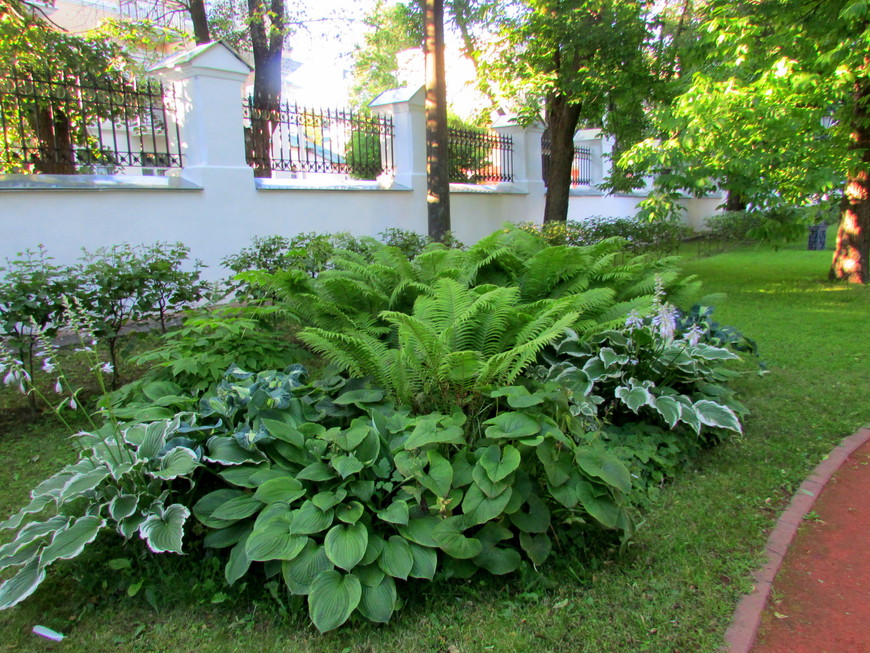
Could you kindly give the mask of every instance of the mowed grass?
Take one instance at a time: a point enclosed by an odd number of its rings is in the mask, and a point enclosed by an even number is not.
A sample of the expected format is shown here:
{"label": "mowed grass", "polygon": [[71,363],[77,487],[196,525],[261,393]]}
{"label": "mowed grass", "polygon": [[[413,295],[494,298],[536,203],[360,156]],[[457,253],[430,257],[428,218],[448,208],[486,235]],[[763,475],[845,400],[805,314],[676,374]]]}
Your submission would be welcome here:
{"label": "mowed grass", "polygon": [[[388,626],[354,625],[323,636],[316,634],[297,604],[283,614],[261,588],[234,593],[220,605],[211,604],[220,588],[217,573],[194,552],[181,564],[176,560],[147,565],[158,609],[150,608],[141,591],[133,600],[117,589],[105,560],[125,553],[103,546],[80,563],[61,565],[31,600],[0,615],[0,650],[117,651],[259,651],[392,652],[553,651],[694,653],[718,651],[738,598],[751,588],[750,572],[759,565],[767,533],[801,481],[839,440],[870,420],[867,324],[870,319],[870,289],[824,282],[831,253],[784,250],[746,249],[686,263],[685,270],[703,278],[705,293],[726,293],[716,312],[721,323],[734,324],[757,341],[770,373],[759,377],[750,364],[738,387],[751,412],[744,435],[705,453],[661,493],[625,554],[599,552],[593,559],[585,548],[565,543],[542,574],[498,579],[485,577],[447,583],[414,585],[407,604]],[[3,482],[0,486],[0,507],[8,510],[26,499],[26,488],[44,477],[48,466],[69,458],[69,445],[57,429],[39,426],[14,429],[0,435]],[[58,645],[29,634],[34,624],[47,625],[67,635]]]}

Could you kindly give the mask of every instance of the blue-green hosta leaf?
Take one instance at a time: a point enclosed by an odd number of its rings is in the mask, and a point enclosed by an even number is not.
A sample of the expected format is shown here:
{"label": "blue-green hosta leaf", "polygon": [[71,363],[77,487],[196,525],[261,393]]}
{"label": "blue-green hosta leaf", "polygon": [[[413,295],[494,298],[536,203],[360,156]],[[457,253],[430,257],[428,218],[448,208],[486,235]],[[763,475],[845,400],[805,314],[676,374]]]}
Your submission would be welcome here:
{"label": "blue-green hosta leaf", "polygon": [[295,426],[281,421],[270,419],[261,419],[262,423],[270,435],[281,441],[291,444],[300,448],[304,446],[305,439],[303,435]]}
{"label": "blue-green hosta leaf", "polygon": [[489,478],[493,483],[497,483],[501,481],[511,474],[519,467],[521,458],[518,450],[511,445],[505,445],[504,447],[494,444],[485,449],[480,459],[480,463]]}
{"label": "blue-green hosta leaf", "polygon": [[358,501],[352,501],[338,507],[335,512],[335,516],[341,521],[348,524],[356,524],[362,516],[365,510],[363,504]]}
{"label": "blue-green hosta leaf", "polygon": [[542,533],[534,535],[524,532],[520,534],[520,545],[534,565],[538,566],[545,562],[552,550],[552,543],[549,537],[546,533]]}
{"label": "blue-green hosta leaf", "polygon": [[160,470],[148,472],[151,476],[165,480],[171,480],[190,473],[199,466],[198,455],[192,450],[188,448],[179,446],[174,448],[160,460]]}
{"label": "blue-green hosta leaf", "polygon": [[319,509],[311,500],[306,500],[299,509],[292,511],[293,518],[291,528],[293,533],[297,535],[306,535],[315,534],[324,531],[332,525],[334,516],[334,510],[330,509],[325,511]]}
{"label": "blue-green hosta leaf", "polygon": [[31,595],[45,578],[45,567],[41,565],[39,559],[35,558],[26,564],[16,575],[0,584],[0,610],[9,608],[19,603]]}
{"label": "blue-green hosta leaf", "polygon": [[286,560],[292,560],[303,550],[308,538],[290,533],[288,523],[279,521],[273,521],[261,527],[255,528],[247,540],[245,550],[247,557],[253,561]]}
{"label": "blue-green hosta leaf", "polygon": [[295,478],[285,475],[277,478],[273,478],[262,483],[253,496],[257,500],[267,504],[278,502],[291,503],[296,500],[305,495],[305,490],[301,482]]}
{"label": "blue-green hosta leaf", "polygon": [[350,453],[349,455],[336,456],[330,460],[330,465],[341,475],[342,479],[357,473],[364,469],[365,465]]}
{"label": "blue-green hosta leaf", "polygon": [[406,580],[412,569],[414,562],[414,558],[408,542],[406,539],[400,536],[391,536],[386,543],[382,552],[378,560],[378,565],[384,572],[390,576]]}
{"label": "blue-green hosta leaf", "polygon": [[394,580],[389,576],[385,576],[377,586],[362,585],[361,599],[358,608],[359,612],[370,621],[377,623],[387,623],[393,614],[397,599],[397,593]]}
{"label": "blue-green hosta leaf", "polygon": [[512,513],[509,517],[511,522],[523,533],[545,533],[548,529],[550,525],[550,512],[546,505],[536,494],[532,494],[527,498],[528,512],[520,511]]}
{"label": "blue-green hosta leaf", "polygon": [[297,595],[307,595],[314,580],[321,572],[335,569],[326,554],[325,548],[316,544],[312,539],[308,538],[305,547],[293,560],[282,562],[282,573],[285,583],[292,594]]}
{"label": "blue-green hosta leaf", "polygon": [[399,531],[401,535],[411,542],[427,547],[438,547],[439,545],[435,537],[435,530],[442,521],[437,517],[429,516],[410,519],[406,526],[400,526]]}
{"label": "blue-green hosta leaf", "polygon": [[409,546],[413,557],[413,564],[409,573],[409,577],[433,580],[437,567],[437,552],[435,549],[423,547],[409,542]]}
{"label": "blue-green hosta leaf", "polygon": [[494,418],[488,420],[483,424],[488,425],[485,431],[487,437],[496,438],[506,438],[517,439],[536,435],[541,429],[540,423],[532,417],[522,412],[510,411],[500,413]]}
{"label": "blue-green hosta leaf", "polygon": [[615,390],[614,394],[619,399],[633,412],[637,413],[639,409],[643,406],[651,403],[654,399],[653,395],[645,388],[640,386],[634,386],[630,388],[626,386],[618,386]]}
{"label": "blue-green hosta leaf", "polygon": [[74,476],[66,482],[60,494],[59,503],[63,503],[71,499],[82,495],[95,489],[105,479],[110,475],[109,469],[105,467],[99,467],[83,474]]}
{"label": "blue-green hosta leaf", "polygon": [[334,565],[350,572],[362,559],[366,551],[368,542],[368,530],[365,524],[358,524],[349,525],[340,524],[332,527],[327,533],[324,540],[324,545],[327,557]]}
{"label": "blue-green hosta leaf", "polygon": [[661,416],[672,430],[680,420],[680,406],[674,398],[669,396],[659,396],[654,398],[650,404]]}
{"label": "blue-green hosta leaf", "polygon": [[453,469],[449,461],[445,458],[435,449],[432,449],[427,452],[428,466],[428,472],[419,478],[420,483],[439,497],[445,496],[449,493],[453,479]]}
{"label": "blue-green hosta leaf", "polygon": [[352,574],[344,575],[334,570],[327,570],[320,573],[312,582],[308,596],[309,611],[312,621],[321,633],[332,630],[342,625],[350,616],[360,603],[362,592],[361,584],[358,578]]}
{"label": "blue-green hosta leaf", "polygon": [[134,514],[138,505],[138,496],[130,494],[119,494],[110,501],[108,508],[110,517],[115,521],[119,522],[124,519]]}
{"label": "blue-green hosta leaf", "polygon": [[264,504],[253,495],[249,494],[242,494],[242,495],[231,498],[219,506],[212,512],[211,517],[218,520],[232,522],[244,519],[256,513],[262,509]]}
{"label": "blue-green hosta leaf", "polygon": [[492,391],[490,395],[493,398],[502,397],[506,397],[508,405],[513,408],[525,408],[543,403],[544,399],[539,393],[532,394],[523,386],[505,386]]}
{"label": "blue-green hosta leaf", "polygon": [[739,420],[733,411],[728,407],[709,400],[701,400],[694,403],[694,407],[700,422],[709,426],[727,429],[742,433],[742,429]]}
{"label": "blue-green hosta leaf", "polygon": [[247,463],[252,463],[256,464],[267,460],[266,456],[261,452],[257,450],[247,450],[238,444],[234,437],[218,436],[212,436],[207,442],[208,455],[203,457],[206,460],[224,465],[239,465]]}
{"label": "blue-green hosta leaf", "polygon": [[608,484],[627,494],[631,491],[631,479],[629,471],[621,461],[614,455],[608,452],[588,447],[581,447],[576,450],[575,459],[578,465],[585,473],[603,480]]}
{"label": "blue-green hosta leaf", "polygon": [[357,404],[377,403],[383,400],[385,392],[379,389],[359,389],[345,392],[332,401],[336,404],[341,405]]}
{"label": "blue-green hosta leaf", "polygon": [[85,516],[79,518],[68,528],[57,533],[50,544],[43,551],[41,557],[41,565],[47,566],[57,559],[70,559],[80,554],[87,544],[93,542],[99,532],[105,525],[105,519],[93,516]]}
{"label": "blue-green hosta leaf", "polygon": [[399,499],[394,501],[391,505],[377,513],[378,518],[383,521],[394,524],[405,525],[409,524],[409,510],[407,502]]}
{"label": "blue-green hosta leaf", "polygon": [[478,539],[466,537],[463,532],[470,526],[464,515],[450,517],[440,521],[434,531],[434,538],[439,548],[454,559],[470,559],[480,554],[482,550],[482,544]]}
{"label": "blue-green hosta leaf", "polygon": [[139,528],[140,537],[146,540],[147,547],[154,553],[171,552],[182,555],[183,526],[191,512],[183,504],[174,504],[168,507],[148,516]]}
{"label": "blue-green hosta leaf", "polygon": [[239,540],[232,549],[225,567],[224,573],[228,584],[233,585],[236,581],[247,573],[251,563],[246,551],[247,541],[251,533],[249,530]]}

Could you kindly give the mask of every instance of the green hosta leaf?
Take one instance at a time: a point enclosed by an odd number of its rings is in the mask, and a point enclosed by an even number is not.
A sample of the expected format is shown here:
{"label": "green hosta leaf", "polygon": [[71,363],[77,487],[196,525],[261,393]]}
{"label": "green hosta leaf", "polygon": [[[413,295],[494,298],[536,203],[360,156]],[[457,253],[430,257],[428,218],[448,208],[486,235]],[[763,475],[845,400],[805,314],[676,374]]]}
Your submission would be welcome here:
{"label": "green hosta leaf", "polygon": [[376,623],[387,623],[392,616],[397,599],[397,593],[394,580],[389,576],[385,576],[377,586],[362,585],[362,594],[358,609],[361,614],[369,620]]}
{"label": "green hosta leaf", "polygon": [[264,482],[257,490],[253,496],[255,500],[268,504],[277,502],[290,503],[305,495],[305,490],[301,483],[295,478],[288,476],[277,477]]}
{"label": "green hosta leaf", "polygon": [[610,485],[617,488],[627,495],[631,490],[631,479],[629,471],[625,466],[615,455],[601,450],[585,447],[576,449],[575,458],[578,465],[585,473],[603,480]]}
{"label": "green hosta leaf", "polygon": [[462,450],[453,456],[452,462],[453,474],[453,479],[452,486],[456,488],[462,488],[471,483],[473,479],[472,470],[474,462],[470,462],[468,457]]}
{"label": "green hosta leaf", "polygon": [[424,464],[425,460],[420,456],[416,455],[416,452],[400,451],[394,457],[394,464],[401,475],[406,478],[411,479],[422,477],[424,473]]}
{"label": "green hosta leaf", "polygon": [[466,443],[463,429],[455,425],[444,427],[440,426],[440,415],[426,415],[418,418],[418,423],[403,445],[405,450],[418,449],[428,445],[437,444],[451,444],[462,445]]}
{"label": "green hosta leaf", "polygon": [[510,407],[522,409],[543,403],[544,399],[539,393],[531,394],[524,386],[505,386],[493,391],[490,395],[492,398],[503,397],[507,397],[507,402]]}
{"label": "green hosta leaf", "polygon": [[350,455],[338,456],[331,459],[330,463],[333,468],[341,475],[342,479],[346,478],[361,471],[366,466],[352,454]]}
{"label": "green hosta leaf", "polygon": [[468,559],[473,558],[482,552],[482,545],[479,540],[467,537],[463,534],[469,525],[467,519],[464,515],[450,517],[439,522],[433,534],[438,547],[451,557],[458,559]]}
{"label": "green hosta leaf", "polygon": [[337,398],[332,401],[336,404],[341,405],[357,404],[377,403],[383,400],[385,392],[379,389],[363,389],[345,392]]}
{"label": "green hosta leaf", "polygon": [[343,505],[336,509],[335,516],[341,521],[348,524],[355,524],[362,516],[364,512],[364,505],[357,501],[351,501],[351,502]]}
{"label": "green hosta leaf", "polygon": [[335,478],[335,472],[323,462],[317,462],[309,465],[296,474],[296,478],[299,480],[308,480],[316,482],[321,482],[330,480]]}
{"label": "green hosta leaf", "polygon": [[361,584],[358,578],[352,574],[344,575],[334,570],[328,570],[320,573],[311,584],[308,598],[309,610],[312,621],[321,633],[335,629],[345,622],[360,603],[362,592]]}
{"label": "green hosta leaf", "polygon": [[544,533],[538,535],[534,535],[524,532],[520,534],[520,544],[534,565],[541,565],[549,556],[552,549],[552,543],[548,535]]}
{"label": "green hosta leaf", "polygon": [[638,386],[630,388],[626,386],[620,386],[615,389],[614,395],[619,399],[633,412],[636,414],[641,407],[652,402],[654,398],[646,388]]}
{"label": "green hosta leaf", "polygon": [[314,505],[322,511],[325,511],[338,505],[346,498],[347,494],[346,490],[342,488],[335,491],[326,491],[320,492],[313,496],[311,500]]}
{"label": "green hosta leaf", "polygon": [[180,446],[174,448],[162,458],[159,471],[148,472],[151,476],[165,480],[171,480],[189,474],[200,465],[198,461],[198,455],[193,450]]}
{"label": "green hosta leaf", "polygon": [[99,532],[105,525],[105,520],[95,516],[86,516],[78,518],[68,529],[58,532],[50,543],[43,551],[40,558],[42,566],[47,566],[57,559],[70,559],[80,554],[87,544],[93,542]]}
{"label": "green hosta leaf", "polygon": [[522,560],[520,555],[516,550],[508,548],[490,547],[484,547],[481,553],[473,559],[475,563],[482,568],[495,575],[502,575],[510,573],[516,570],[519,566]]}
{"label": "green hosta leaf", "polygon": [[197,519],[206,526],[213,528],[222,528],[230,525],[233,522],[213,518],[214,511],[227,502],[234,498],[243,496],[243,491],[234,489],[221,489],[210,493],[201,498],[193,507],[193,512]]}
{"label": "green hosta leaf", "polygon": [[149,549],[155,553],[170,552],[182,554],[183,527],[190,514],[189,510],[183,504],[174,504],[168,507],[148,516],[139,528],[140,537],[144,539]]}
{"label": "green hosta leaf", "polygon": [[247,542],[251,534],[249,530],[247,534],[243,535],[232,549],[224,571],[226,580],[229,585],[233,585],[237,580],[245,575],[250,567],[251,561],[247,555],[246,550]]}
{"label": "green hosta leaf", "polygon": [[405,538],[398,536],[391,536],[387,541],[381,554],[377,561],[379,566],[384,572],[390,576],[406,580],[413,567],[414,559],[411,549],[408,542]]}
{"label": "green hosta leaf", "polygon": [[288,532],[288,524],[278,521],[274,521],[264,526],[255,528],[247,540],[245,550],[247,557],[252,561],[285,560],[292,560],[301,552],[309,538]]}
{"label": "green hosta leaf", "polygon": [[519,467],[521,458],[519,452],[515,447],[508,445],[502,447],[494,444],[485,449],[480,459],[480,463],[490,480],[494,483],[500,482],[512,473]]}
{"label": "green hosta leaf", "polygon": [[727,429],[742,433],[741,426],[739,420],[732,410],[726,406],[718,404],[709,400],[701,400],[694,403],[694,408],[701,423],[709,426]]}
{"label": "green hosta leaf", "polygon": [[385,522],[402,525],[407,525],[409,522],[409,510],[407,502],[403,500],[395,500],[391,505],[377,513],[378,518]]}
{"label": "green hosta leaf", "polygon": [[408,540],[426,547],[438,547],[439,545],[435,537],[435,530],[441,522],[439,518],[432,516],[427,516],[409,519],[407,526],[399,526],[399,533]]}
{"label": "green hosta leaf", "polygon": [[45,578],[45,567],[41,565],[39,559],[33,559],[24,566],[16,575],[0,584],[0,610],[9,608],[19,603],[31,595]]}
{"label": "green hosta leaf", "polygon": [[378,586],[386,576],[382,569],[376,565],[372,564],[358,566],[354,569],[354,573],[359,579],[362,585],[372,587]]}
{"label": "green hosta leaf", "polygon": [[572,469],[568,477],[567,481],[560,485],[556,486],[548,483],[548,488],[552,497],[566,508],[572,508],[576,506],[579,501],[576,489],[578,483],[582,481],[579,471]]}
{"label": "green hosta leaf", "polygon": [[333,508],[322,512],[312,501],[308,500],[298,509],[293,511],[292,532],[298,535],[306,535],[315,534],[324,531],[332,525],[334,513]]}
{"label": "green hosta leaf", "polygon": [[252,489],[258,487],[258,484],[251,479],[253,475],[263,470],[268,468],[264,466],[242,465],[241,466],[233,467],[220,472],[219,475],[230,484]]}
{"label": "green hosta leaf", "polygon": [[116,521],[120,521],[134,514],[137,508],[139,499],[136,495],[124,494],[116,495],[110,502],[108,508],[110,517]]}
{"label": "green hosta leaf", "polygon": [[380,536],[370,532],[366,553],[360,563],[360,566],[372,566],[380,556],[387,542]]}
{"label": "green hosta leaf", "polygon": [[315,578],[324,571],[333,570],[333,564],[329,561],[324,547],[318,545],[308,537],[305,546],[301,552],[292,560],[282,563],[282,574],[286,584],[291,593],[297,595],[307,595]]}
{"label": "green hosta leaf", "polygon": [[205,547],[218,549],[233,546],[239,542],[242,538],[247,536],[252,530],[250,524],[246,522],[239,522],[225,528],[210,531],[203,539],[203,543]]}
{"label": "green hosta leaf", "polygon": [[339,431],[335,437],[336,444],[343,450],[347,452],[351,452],[355,450],[366,441],[372,431],[371,426],[363,418],[356,418],[352,423],[351,427],[347,429]]}
{"label": "green hosta leaf", "polygon": [[365,524],[356,524],[352,525],[336,525],[329,530],[325,537],[324,544],[327,557],[334,565],[350,572],[362,559],[366,551],[368,540],[368,530]]}
{"label": "green hosta leaf", "polygon": [[537,495],[532,494],[527,498],[528,512],[516,512],[510,515],[510,519],[513,524],[524,533],[545,533],[550,525],[550,513],[548,508]]}
{"label": "green hosta leaf", "polygon": [[303,435],[295,426],[281,421],[270,419],[261,419],[262,423],[268,433],[277,439],[300,448],[304,447],[305,439]]}
{"label": "green hosta leaf", "polygon": [[430,580],[434,578],[437,566],[437,551],[431,548],[427,548],[414,544],[409,544],[410,549],[413,557],[413,564],[409,576],[415,578],[420,578]]}
{"label": "green hosta leaf", "polygon": [[487,437],[496,438],[506,438],[517,439],[532,436],[538,433],[541,429],[540,423],[532,417],[522,412],[509,411],[503,412],[494,418],[483,423],[488,426],[485,431]]}
{"label": "green hosta leaf", "polygon": [[509,483],[504,481],[497,483],[493,483],[486,472],[482,464],[479,460],[472,471],[472,477],[475,485],[485,494],[490,498],[494,498],[501,495],[507,488]]}
{"label": "green hosta leaf", "polygon": [[356,480],[351,482],[347,485],[350,495],[366,502],[370,501],[374,493],[375,487],[374,481],[370,480]]}
{"label": "green hosta leaf", "polygon": [[232,498],[215,509],[211,516],[214,519],[231,522],[240,520],[248,517],[256,513],[262,509],[264,504],[249,493],[243,495]]}
{"label": "green hosta leaf", "polygon": [[495,498],[488,498],[477,485],[472,485],[468,489],[462,502],[463,515],[467,518],[469,524],[482,524],[501,515],[511,496],[512,490],[508,488]]}
{"label": "green hosta leaf", "polygon": [[420,483],[439,497],[445,496],[449,493],[453,479],[453,469],[449,461],[445,458],[436,450],[432,449],[427,452],[427,456],[429,464],[427,473],[420,478]]}
{"label": "green hosta leaf", "polygon": [[673,429],[680,419],[680,406],[674,398],[669,396],[659,396],[654,398],[650,405],[659,413],[664,421],[668,424],[669,428]]}
{"label": "green hosta leaf", "polygon": [[240,465],[246,463],[255,463],[265,462],[267,459],[263,453],[257,450],[247,450],[239,445],[235,438],[223,436],[212,436],[207,442],[208,455],[203,457],[207,460],[224,465]]}
{"label": "green hosta leaf", "polygon": [[619,508],[610,496],[597,494],[594,490],[592,485],[584,481],[579,481],[575,487],[576,493],[579,501],[587,512],[594,518],[607,528],[615,528],[619,517]]}

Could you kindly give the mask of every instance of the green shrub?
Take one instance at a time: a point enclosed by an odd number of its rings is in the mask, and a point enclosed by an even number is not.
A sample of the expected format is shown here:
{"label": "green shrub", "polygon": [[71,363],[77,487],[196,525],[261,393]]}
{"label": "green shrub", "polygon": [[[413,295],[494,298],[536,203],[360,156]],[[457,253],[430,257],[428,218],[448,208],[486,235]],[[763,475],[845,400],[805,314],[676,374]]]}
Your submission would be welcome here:
{"label": "green shrub", "polygon": [[533,223],[523,223],[522,228],[541,235],[549,244],[579,246],[591,245],[609,238],[622,238],[625,242],[627,251],[635,253],[654,252],[669,254],[674,252],[685,239],[691,235],[691,229],[679,220],[667,220],[647,221],[634,218],[620,218],[593,216],[582,221],[553,222],[540,225]]}

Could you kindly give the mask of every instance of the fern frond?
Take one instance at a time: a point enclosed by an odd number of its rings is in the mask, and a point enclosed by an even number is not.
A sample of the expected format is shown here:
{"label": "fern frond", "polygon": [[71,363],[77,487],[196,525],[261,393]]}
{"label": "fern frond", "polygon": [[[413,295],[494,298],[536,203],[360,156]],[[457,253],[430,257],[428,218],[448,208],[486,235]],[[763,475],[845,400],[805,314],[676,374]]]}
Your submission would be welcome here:
{"label": "fern frond", "polygon": [[371,376],[377,384],[389,391],[393,391],[390,364],[394,356],[383,342],[366,334],[351,334],[334,332],[312,327],[301,330],[298,337],[314,351],[322,356],[339,369],[357,377]]}

